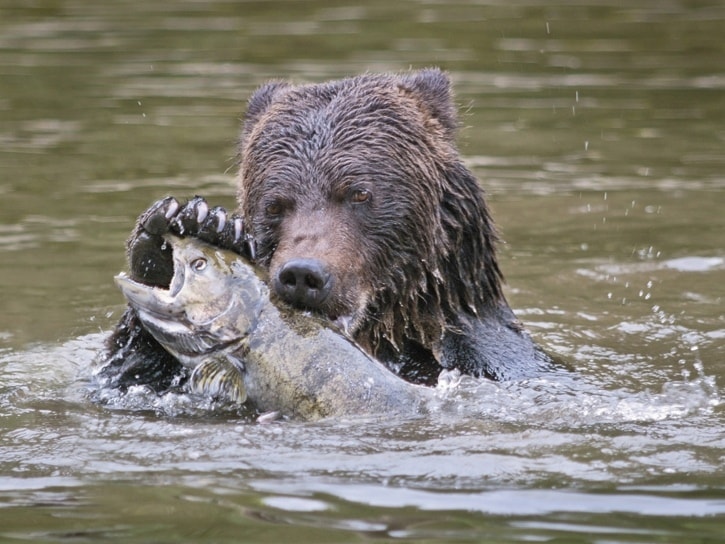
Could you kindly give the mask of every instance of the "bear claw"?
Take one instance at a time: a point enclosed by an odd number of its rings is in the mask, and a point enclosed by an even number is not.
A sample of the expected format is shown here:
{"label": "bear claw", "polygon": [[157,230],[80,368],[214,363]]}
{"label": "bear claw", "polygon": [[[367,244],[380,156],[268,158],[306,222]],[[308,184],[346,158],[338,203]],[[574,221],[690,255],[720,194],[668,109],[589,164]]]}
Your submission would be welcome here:
{"label": "bear claw", "polygon": [[227,212],[222,207],[217,206],[209,210],[207,206],[198,205],[197,208],[197,218],[201,217],[205,218],[199,222],[197,233],[197,237],[214,245],[220,245],[220,242],[223,242],[223,234],[227,221]]}
{"label": "bear claw", "polygon": [[184,235],[196,236],[200,231],[204,222],[207,218],[209,213],[209,207],[205,199],[199,196],[195,196],[181,207],[170,221],[171,230],[177,234]]}
{"label": "bear claw", "polygon": [[178,201],[173,197],[167,197],[157,201],[147,210],[142,214],[138,221],[141,229],[151,235],[160,236],[169,231],[169,221],[175,216],[179,209],[180,205]]}
{"label": "bear claw", "polygon": [[180,236],[189,236],[196,237],[212,245],[233,251],[251,260],[255,258],[255,249],[253,241],[245,232],[243,219],[236,215],[230,215],[223,207],[217,206],[211,208],[203,197],[197,196],[183,204],[173,197],[169,196],[154,203],[139,217],[136,228],[127,242],[129,260],[132,276],[136,279],[145,283],[156,285],[167,285],[173,273],[173,265],[170,252],[164,241],[164,235],[170,232]]}

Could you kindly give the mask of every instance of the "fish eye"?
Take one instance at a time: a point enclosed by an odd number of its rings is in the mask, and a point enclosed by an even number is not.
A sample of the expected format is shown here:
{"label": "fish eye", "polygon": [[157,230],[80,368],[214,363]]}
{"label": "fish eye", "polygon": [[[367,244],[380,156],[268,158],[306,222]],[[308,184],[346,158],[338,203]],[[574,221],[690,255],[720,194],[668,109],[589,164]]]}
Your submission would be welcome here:
{"label": "fish eye", "polygon": [[198,258],[194,260],[190,263],[190,265],[191,269],[197,272],[200,272],[204,270],[207,266],[207,259],[205,258]]}

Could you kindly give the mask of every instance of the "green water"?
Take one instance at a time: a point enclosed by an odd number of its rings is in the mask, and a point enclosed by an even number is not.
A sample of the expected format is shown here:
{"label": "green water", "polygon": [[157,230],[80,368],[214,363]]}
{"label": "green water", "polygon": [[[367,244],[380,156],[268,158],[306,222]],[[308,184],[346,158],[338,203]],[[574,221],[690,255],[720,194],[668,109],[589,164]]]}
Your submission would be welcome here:
{"label": "green water", "polygon": [[[502,542],[719,542],[725,540],[725,416],[721,397],[725,371],[725,40],[725,8],[720,1],[562,1],[224,2],[0,1],[0,542],[355,542],[359,541]],[[319,81],[367,71],[394,71],[432,65],[448,69],[454,82],[462,120],[460,150],[483,183],[506,244],[500,248],[510,302],[538,341],[578,370],[570,379],[503,384],[467,384],[424,419],[399,421],[387,419],[253,425],[188,407],[182,399],[157,400],[141,391],[114,408],[88,402],[82,380],[124,306],[111,277],[124,267],[123,245],[137,215],[159,196],[202,194],[215,204],[233,207],[234,143],[247,96],[267,78]]]}

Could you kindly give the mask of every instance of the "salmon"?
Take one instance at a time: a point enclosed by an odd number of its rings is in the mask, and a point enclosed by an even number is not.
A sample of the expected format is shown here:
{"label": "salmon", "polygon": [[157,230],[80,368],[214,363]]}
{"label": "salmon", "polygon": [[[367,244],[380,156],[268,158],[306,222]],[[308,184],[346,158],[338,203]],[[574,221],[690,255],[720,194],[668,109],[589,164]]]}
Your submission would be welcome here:
{"label": "salmon", "polygon": [[260,412],[276,412],[286,417],[310,420],[332,417],[381,414],[413,415],[422,412],[435,390],[407,382],[367,354],[331,322],[319,316],[289,307],[280,301],[272,301],[262,272],[238,254],[214,247],[196,238],[182,238],[167,233],[165,240],[172,247],[174,274],[168,289],[149,286],[135,281],[123,273],[116,276],[115,281],[145,327],[163,347],[190,370],[189,391],[240,404],[248,403]]}

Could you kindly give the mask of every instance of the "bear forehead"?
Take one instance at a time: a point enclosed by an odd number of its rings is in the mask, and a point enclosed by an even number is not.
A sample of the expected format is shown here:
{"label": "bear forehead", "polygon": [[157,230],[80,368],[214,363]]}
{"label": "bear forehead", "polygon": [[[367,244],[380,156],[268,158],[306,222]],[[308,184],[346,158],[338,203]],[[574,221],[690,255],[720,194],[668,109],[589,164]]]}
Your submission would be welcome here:
{"label": "bear forehead", "polygon": [[409,97],[393,88],[374,88],[365,93],[358,87],[341,86],[337,93],[320,92],[320,86],[296,87],[270,106],[265,115],[255,127],[246,152],[248,158],[255,157],[262,161],[270,160],[272,156],[317,161],[329,153],[336,163],[348,163],[352,168],[353,164],[372,160],[397,163],[401,160],[407,161],[417,157],[417,162],[428,162],[423,159],[437,154],[447,146],[439,132],[429,130],[422,112]]}
{"label": "bear forehead", "polygon": [[273,137],[276,129],[284,133],[290,131],[318,131],[322,128],[333,130],[337,129],[363,131],[370,127],[380,128],[387,127],[393,128],[403,126],[410,130],[413,126],[423,131],[422,120],[423,112],[408,92],[398,87],[393,80],[361,79],[359,83],[354,79],[322,84],[295,86],[290,88],[272,103],[264,119],[265,131]]}

